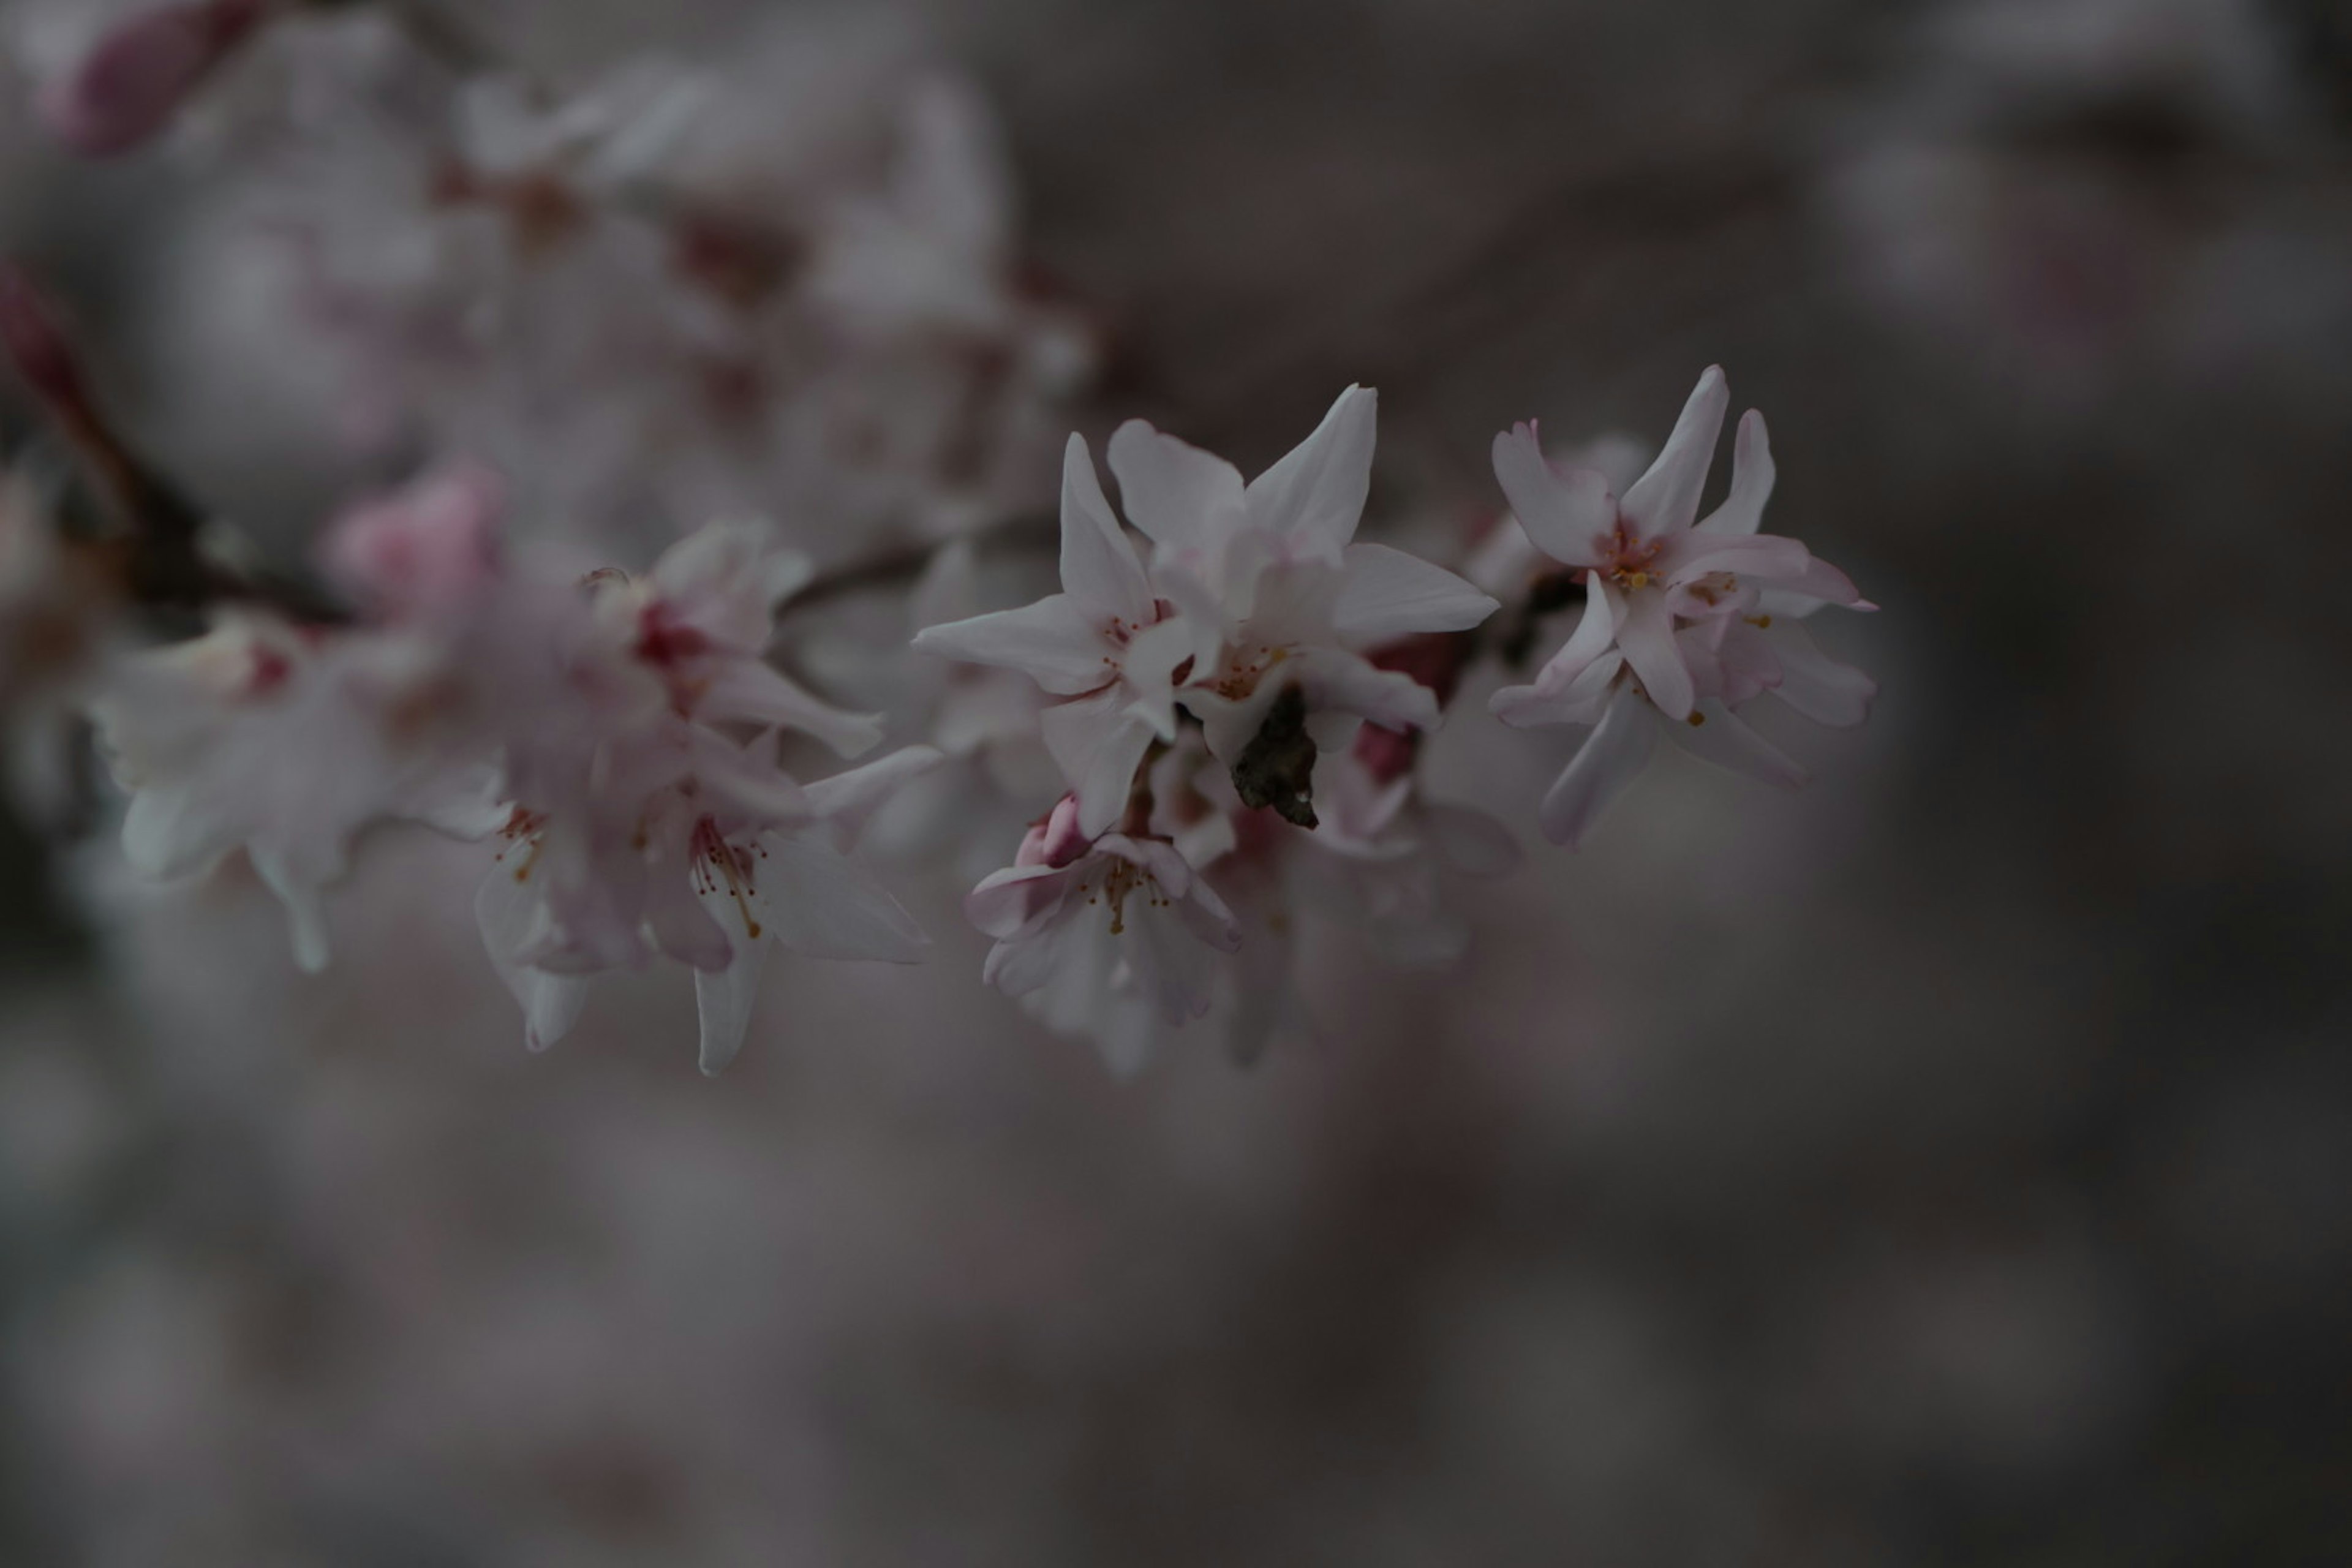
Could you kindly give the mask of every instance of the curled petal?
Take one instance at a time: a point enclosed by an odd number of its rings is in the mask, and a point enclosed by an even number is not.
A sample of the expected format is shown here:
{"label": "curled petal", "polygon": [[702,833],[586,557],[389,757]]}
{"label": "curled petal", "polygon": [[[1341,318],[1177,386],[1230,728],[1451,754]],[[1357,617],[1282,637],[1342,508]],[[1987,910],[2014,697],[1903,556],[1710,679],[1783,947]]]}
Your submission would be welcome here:
{"label": "curled petal", "polygon": [[1528,539],[1549,558],[1571,567],[1589,567],[1600,563],[1599,542],[1616,531],[1620,506],[1605,476],[1591,469],[1560,471],[1552,467],[1542,452],[1538,426],[1530,421],[1494,438],[1493,465],[1498,481]]}
{"label": "curled petal", "polygon": [[1122,503],[1129,518],[1149,537],[1164,548],[1178,550],[1208,545],[1238,524],[1245,490],[1239,472],[1225,461],[1159,431],[1141,420],[1130,420],[1116,430],[1108,447],[1108,464],[1120,484]]}

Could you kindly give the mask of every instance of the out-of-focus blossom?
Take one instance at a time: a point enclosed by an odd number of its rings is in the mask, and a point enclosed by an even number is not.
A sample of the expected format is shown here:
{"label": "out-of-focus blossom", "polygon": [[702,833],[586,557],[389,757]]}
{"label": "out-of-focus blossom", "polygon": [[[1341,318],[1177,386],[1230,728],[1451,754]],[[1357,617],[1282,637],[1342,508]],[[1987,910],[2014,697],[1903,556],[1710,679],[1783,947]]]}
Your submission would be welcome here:
{"label": "out-of-focus blossom", "polygon": [[95,158],[120,155],[145,143],[168,126],[190,96],[231,56],[242,47],[273,8],[273,0],[184,0],[136,11],[103,32],[76,64],[44,82],[36,101],[45,128],[74,151]]}
{"label": "out-of-focus blossom", "polygon": [[374,821],[404,817],[468,836],[487,832],[498,821],[488,763],[438,712],[438,692],[450,672],[433,647],[401,634],[318,635],[264,612],[229,612],[202,638],[121,659],[91,709],[116,778],[131,794],[121,841],[132,868],[160,879],[198,874],[239,847],[289,910],[298,961],[308,970],[324,967],[329,950],[322,891],[345,871],[353,837]]}
{"label": "out-of-focus blossom", "polygon": [[1847,578],[1794,541],[1758,532],[1775,475],[1762,417],[1752,411],[1740,422],[1731,489],[1719,509],[1693,526],[1729,394],[1720,370],[1711,368],[1702,378],[1659,458],[1620,503],[1601,474],[1557,470],[1545,459],[1533,426],[1522,425],[1495,440],[1496,472],[1524,529],[1548,557],[1583,577],[1586,607],[1575,631],[1530,684],[1497,690],[1490,706],[1507,724],[1592,726],[1593,732],[1545,798],[1540,816],[1547,837],[1573,847],[1602,809],[1645,764],[1659,730],[1707,760],[1788,787],[1803,782],[1803,770],[1738,717],[1735,709],[1788,684],[1790,705],[1824,723],[1859,723],[1874,689],[1865,678],[1821,656],[1805,637],[1774,623],[1828,604],[1868,609]]}

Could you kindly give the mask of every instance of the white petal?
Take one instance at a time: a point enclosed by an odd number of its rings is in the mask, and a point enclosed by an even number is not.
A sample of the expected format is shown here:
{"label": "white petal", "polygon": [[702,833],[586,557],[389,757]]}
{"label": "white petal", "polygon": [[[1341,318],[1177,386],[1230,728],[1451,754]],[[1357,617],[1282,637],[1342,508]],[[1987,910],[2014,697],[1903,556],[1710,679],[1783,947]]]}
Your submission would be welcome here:
{"label": "white petal", "polygon": [[1525,422],[1494,438],[1492,457],[1496,479],[1528,539],[1550,559],[1570,566],[1589,567],[1599,563],[1598,542],[1618,526],[1619,506],[1605,476],[1591,469],[1555,470],[1542,452],[1537,426]]}
{"label": "white petal", "polygon": [[912,640],[915,649],[941,658],[1013,669],[1028,675],[1050,693],[1071,696],[1098,689],[1116,675],[1112,647],[1099,628],[1067,595],[1057,594],[1019,609],[997,612],[921,630]]}
{"label": "white petal", "polygon": [[1376,392],[1353,385],[1341,395],[1311,436],[1246,487],[1247,508],[1252,523],[1287,542],[1293,559],[1337,559],[1354,534],[1366,501],[1376,440]]}
{"label": "white petal", "polygon": [[328,966],[331,951],[320,882],[295,873],[284,858],[256,845],[249,849],[248,858],[262,880],[275,893],[288,910],[297,966],[306,973],[320,973]]}
{"label": "white petal", "polygon": [[1456,574],[1406,552],[1378,544],[1349,544],[1345,552],[1342,579],[1333,611],[1333,627],[1341,637],[1360,647],[1413,635],[1465,631],[1482,623],[1499,607],[1498,603]]}
{"label": "white petal", "polygon": [[532,1051],[543,1050],[570,1032],[585,1001],[585,977],[554,974],[516,963],[514,955],[536,942],[545,916],[538,889],[504,864],[494,864],[478,888],[475,910],[492,967],[526,1013],[526,1046]]}
{"label": "white petal", "polygon": [[1717,701],[1702,703],[1692,715],[1701,722],[1668,725],[1668,733],[1685,751],[1718,766],[1789,790],[1800,787],[1809,779],[1805,770]]}
{"label": "white petal", "polygon": [[1679,720],[1690,713],[1695,698],[1694,682],[1674,637],[1666,595],[1662,589],[1652,587],[1627,594],[1623,615],[1617,628],[1618,645],[1655,705],[1669,717]]}
{"label": "white petal", "polygon": [[1403,672],[1381,669],[1361,658],[1334,649],[1311,647],[1290,661],[1307,692],[1311,709],[1337,710],[1398,731],[1435,730],[1440,717],[1435,694]]}
{"label": "white petal", "polygon": [[1554,694],[1537,685],[1501,689],[1489,699],[1489,710],[1505,723],[1516,728],[1564,724],[1591,725],[1599,722],[1611,694],[1611,687],[1624,666],[1623,656],[1613,649],[1588,666],[1565,689]]}
{"label": "white petal", "polygon": [[1172,742],[1176,736],[1173,675],[1188,659],[1199,666],[1204,643],[1196,622],[1181,614],[1154,625],[1129,642],[1121,661],[1124,689],[1130,700],[1128,711],[1150,724],[1161,740]]}
{"label": "white petal", "polygon": [[1822,655],[1801,623],[1778,621],[1768,636],[1780,660],[1781,676],[1774,694],[1804,717],[1832,727],[1851,727],[1866,720],[1877,684],[1860,670]]}
{"label": "white petal", "polygon": [[1659,721],[1644,702],[1628,689],[1613,699],[1599,724],[1543,799],[1538,816],[1547,838],[1575,849],[1600,815],[1645,766],[1655,742]]}
{"label": "white petal", "polygon": [[717,971],[697,971],[694,978],[698,1017],[698,1063],[701,1073],[715,1077],[735,1059],[744,1040],[770,949],[766,942],[748,941],[738,943],[732,963]]}
{"label": "white petal", "polygon": [[1055,912],[1076,874],[1074,868],[1037,865],[1007,868],[988,875],[965,899],[963,908],[968,919],[982,933],[1004,942]]}
{"label": "white petal", "polygon": [[1103,833],[1118,821],[1127,805],[1136,771],[1153,737],[1152,723],[1130,711],[1124,692],[1113,691],[1050,707],[1040,717],[1045,746],[1078,796],[1080,830],[1090,837]]}
{"label": "white petal", "polygon": [[1163,547],[1179,549],[1205,544],[1238,523],[1245,490],[1240,475],[1228,462],[1158,431],[1141,420],[1129,420],[1115,432],[1108,447],[1108,462],[1118,480],[1125,513],[1146,535]]}
{"label": "white petal", "polygon": [[1648,471],[1625,493],[1621,510],[1626,526],[1640,538],[1654,540],[1688,529],[1695,517],[1728,402],[1728,386],[1720,367],[1708,367],[1691,395],[1666,444]]}
{"label": "white petal", "polygon": [[171,879],[211,868],[235,846],[237,837],[195,808],[194,791],[189,786],[154,786],[138,790],[127,807],[121,836],[122,853],[132,868],[150,878]]}
{"label": "white petal", "polygon": [[1731,536],[1753,535],[1759,531],[1763,513],[1775,485],[1777,474],[1763,416],[1752,409],[1742,417],[1735,440],[1733,478],[1725,501],[1697,527],[1697,531]]}
{"label": "white petal", "polygon": [[720,668],[697,704],[696,712],[709,722],[741,722],[761,726],[782,725],[812,735],[844,757],[859,755],[879,742],[884,732],[878,716],[856,714],[831,705],[763,662],[746,658],[727,660]]}
{"label": "white petal", "polygon": [[1585,605],[1576,630],[1545,666],[1532,685],[1538,692],[1555,696],[1567,690],[1583,672],[1612,647],[1616,638],[1617,600],[1597,579],[1588,579]]}
{"label": "white petal", "polygon": [[768,932],[793,951],[815,957],[912,963],[920,961],[930,942],[903,907],[863,868],[808,834],[775,834],[762,838],[766,854],[756,866],[760,897],[755,906]]}
{"label": "white petal", "polygon": [[853,847],[875,812],[908,781],[929,771],[942,760],[942,753],[929,745],[913,745],[898,749],[873,762],[803,786],[803,792],[814,814],[835,824],[845,846]]}
{"label": "white petal", "polygon": [[1073,433],[1066,443],[1061,505],[1060,574],[1065,591],[1082,612],[1097,625],[1116,618],[1135,628],[1150,621],[1154,612],[1154,596],[1141,563],[1107,500],[1083,437]]}

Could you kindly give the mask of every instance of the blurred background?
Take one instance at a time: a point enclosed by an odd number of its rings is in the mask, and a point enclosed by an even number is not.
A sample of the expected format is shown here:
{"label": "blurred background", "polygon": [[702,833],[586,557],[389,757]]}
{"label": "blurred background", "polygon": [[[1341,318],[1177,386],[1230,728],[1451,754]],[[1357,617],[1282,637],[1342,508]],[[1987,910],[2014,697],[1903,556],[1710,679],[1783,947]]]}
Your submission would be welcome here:
{"label": "blurred background", "polygon": [[[1449,973],[1393,974],[1336,932],[1314,938],[1308,984],[1323,1042],[1241,1071],[1211,1049],[1175,1052],[1128,1084],[983,988],[950,871],[896,878],[939,946],[919,971],[779,961],[741,1061],[717,1081],[695,1073],[683,977],[608,980],[578,1036],[533,1058],[464,912],[478,851],[433,842],[361,858],[326,977],[294,974],[276,905],[238,872],[162,893],[131,889],[103,839],[11,826],[0,859],[0,1561],[35,1564],[2025,1564],[2337,1562],[2352,1554],[2352,867],[2345,679],[2352,665],[2352,11],[2331,0],[1139,2],[992,0],[902,11],[914,47],[971,73],[1002,122],[1025,264],[1099,325],[1101,369],[1066,420],[1096,435],[1137,414],[1256,469],[1292,446],[1349,381],[1380,387],[1383,432],[1370,532],[1492,512],[1491,433],[1534,416],[1556,441],[1660,437],[1707,363],[1771,418],[1782,479],[1769,523],[1845,567],[1884,612],[1822,628],[1883,690],[1867,728],[1790,738],[1818,782],[1790,797],[1667,758],[1577,856],[1534,840],[1531,805],[1562,753],[1484,720],[1485,672],[1430,756],[1433,778],[1524,826],[1529,866],[1458,892],[1474,945]],[[67,300],[127,426],[262,539],[298,540],[355,479],[319,452],[299,345],[260,330],[205,235],[236,168],[155,152],[99,167],[46,146],[15,83],[0,121],[0,236]],[[602,2],[483,8],[480,27],[549,72],[586,71],[647,49],[721,53],[770,6]]]}

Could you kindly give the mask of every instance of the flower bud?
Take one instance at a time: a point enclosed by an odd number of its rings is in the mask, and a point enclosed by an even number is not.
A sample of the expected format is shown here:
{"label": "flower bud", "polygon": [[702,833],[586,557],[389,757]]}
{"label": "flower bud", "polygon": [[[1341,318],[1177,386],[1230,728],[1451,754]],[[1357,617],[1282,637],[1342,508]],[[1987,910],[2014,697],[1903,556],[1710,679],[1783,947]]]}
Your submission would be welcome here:
{"label": "flower bud", "polygon": [[497,475],[478,466],[460,465],[429,475],[404,489],[353,509],[331,525],[321,549],[329,576],[374,614],[394,620],[410,619],[463,606],[473,600],[497,575],[498,531],[504,500],[503,487]]}

